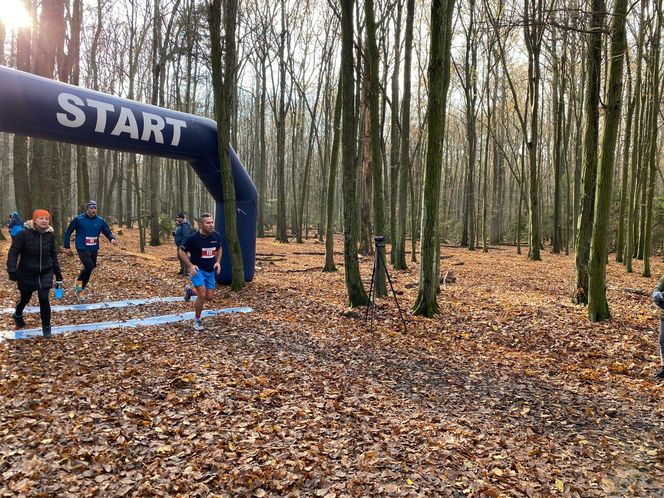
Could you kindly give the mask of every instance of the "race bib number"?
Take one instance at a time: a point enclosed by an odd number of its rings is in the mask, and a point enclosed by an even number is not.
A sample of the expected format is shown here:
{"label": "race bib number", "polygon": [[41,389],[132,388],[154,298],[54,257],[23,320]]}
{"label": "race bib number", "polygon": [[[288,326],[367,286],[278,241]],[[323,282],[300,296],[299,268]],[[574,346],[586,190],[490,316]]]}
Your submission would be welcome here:
{"label": "race bib number", "polygon": [[202,259],[207,259],[214,258],[216,255],[216,250],[215,246],[210,248],[202,248],[202,253],[201,255]]}
{"label": "race bib number", "polygon": [[97,245],[98,237],[87,237],[86,236],[85,241],[86,246],[93,246]]}

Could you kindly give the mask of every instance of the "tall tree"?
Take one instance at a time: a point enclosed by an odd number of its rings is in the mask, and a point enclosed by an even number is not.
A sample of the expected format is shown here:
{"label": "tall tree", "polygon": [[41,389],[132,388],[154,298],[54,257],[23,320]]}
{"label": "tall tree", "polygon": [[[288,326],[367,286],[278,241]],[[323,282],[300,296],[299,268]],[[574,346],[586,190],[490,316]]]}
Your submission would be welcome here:
{"label": "tall tree", "polygon": [[639,166],[641,154],[641,150],[642,108],[642,102],[644,98],[644,93],[642,90],[642,62],[646,23],[644,22],[645,18],[645,9],[648,2],[644,0],[641,4],[639,27],[639,32],[637,44],[636,70],[634,92],[635,103],[634,116],[634,123],[632,133],[632,138],[631,167],[632,175],[630,183],[630,192],[628,209],[628,220],[627,237],[624,261],[628,273],[632,273],[632,260],[634,251],[636,246],[635,219],[637,211],[637,186]]}
{"label": "tall tree", "polygon": [[432,0],[431,9],[431,43],[429,67],[428,71],[429,77],[428,122],[427,150],[423,191],[421,261],[418,296],[413,307],[414,314],[431,317],[438,312],[437,296],[438,284],[437,248],[439,244],[438,233],[438,212],[442,163],[443,140],[445,135],[447,95],[450,78],[450,50],[452,35],[452,23],[454,0]]}
{"label": "tall tree", "polygon": [[461,245],[471,250],[475,249],[476,234],[475,191],[475,173],[477,153],[477,132],[476,128],[478,91],[477,86],[477,47],[478,43],[475,19],[475,0],[469,0],[468,26],[466,27],[465,48],[465,55],[463,73],[457,68],[464,92],[467,149],[466,154],[466,168],[464,186],[464,200]]}
{"label": "tall tree", "polygon": [[397,0],[397,4],[395,21],[394,64],[391,82],[390,142],[390,155],[389,159],[390,181],[390,240],[392,244],[392,249],[390,252],[390,261],[394,266],[396,262],[397,218],[398,190],[399,180],[399,151],[400,147],[399,130],[399,112],[398,108],[399,96],[399,83],[401,52],[401,25],[403,6],[403,0]]}
{"label": "tall tree", "polygon": [[618,129],[620,125],[622,98],[624,55],[626,48],[626,36],[625,29],[628,0],[615,0],[611,33],[611,45],[609,65],[607,73],[607,82],[606,111],[600,156],[595,203],[595,216],[590,253],[590,262],[588,314],[591,321],[595,322],[605,320],[611,317],[606,296],[606,268],[609,227],[610,204]]}
{"label": "tall tree", "polygon": [[326,260],[323,272],[333,272],[337,270],[334,260],[334,218],[335,190],[340,144],[340,133],[342,102],[343,99],[342,76],[340,72],[338,81],[334,111],[333,124],[333,136],[330,157],[330,164],[327,188],[326,225]]}
{"label": "tall tree", "polygon": [[[370,99],[366,82],[369,80],[368,71],[368,62],[361,64],[362,97],[360,104],[359,147],[360,175],[359,182],[360,190],[359,194],[360,200],[359,216],[360,220],[359,253],[364,256],[374,255],[374,250],[372,238],[373,226],[371,202],[373,183],[373,168],[371,152],[370,107]],[[365,49],[363,55],[358,57],[358,65],[361,59],[368,61],[368,56],[365,44]]]}
{"label": "tall tree", "polygon": [[[161,245],[159,216],[161,211],[160,206],[160,159],[155,156],[148,156],[145,160],[149,174],[149,184],[150,240],[150,246],[156,246]],[[152,39],[152,48],[151,52],[152,62],[152,84],[150,98],[151,105],[159,105],[159,95],[161,74],[164,69],[163,64],[159,57],[162,44],[162,23],[161,0],[153,0]]]}
{"label": "tall tree", "polygon": [[599,136],[599,113],[602,37],[603,21],[606,14],[604,0],[593,0],[590,24],[588,32],[588,45],[586,57],[586,79],[587,83],[584,110],[585,116],[583,150],[583,165],[581,187],[581,205],[577,224],[576,255],[576,282],[575,301],[579,304],[588,304],[588,286],[591,237],[593,228],[597,167],[597,156]]}
{"label": "tall tree", "polygon": [[286,4],[285,0],[281,0],[281,31],[279,34],[278,51],[279,65],[279,83],[278,102],[273,103],[273,107],[276,129],[276,158],[277,166],[276,170],[277,188],[277,211],[276,240],[283,243],[288,243],[286,219],[285,160],[286,119],[290,105],[290,98],[287,99],[286,92],[286,63],[286,44],[288,36],[286,18]]}
{"label": "tall tree", "polygon": [[528,154],[529,176],[529,198],[530,244],[528,257],[532,260],[540,260],[540,245],[541,241],[540,230],[540,207],[538,161],[538,150],[540,127],[540,118],[539,114],[541,69],[540,62],[541,48],[545,25],[544,21],[545,13],[543,0],[524,0],[524,39],[528,55],[528,80],[529,84],[528,93],[529,97],[528,108],[530,120],[530,135],[526,140],[526,146]]}
{"label": "tall tree", "polygon": [[[167,52],[171,39],[171,33],[175,16],[181,0],[175,0],[166,27],[165,33],[162,32],[163,15],[160,0],[154,0],[153,15],[152,66],[152,83],[150,101],[152,105],[164,106],[164,93]],[[161,206],[161,160],[155,156],[148,156],[147,161],[149,174],[150,198],[150,246],[160,245],[160,229],[159,216],[162,211]]]}
{"label": "tall tree", "polygon": [[342,138],[341,142],[343,170],[344,200],[343,210],[344,226],[344,260],[345,280],[350,307],[356,307],[368,304],[368,297],[361,280],[360,276],[357,246],[357,237],[355,228],[357,199],[356,194],[357,168],[355,144],[356,128],[355,121],[353,67],[353,10],[354,0],[340,0],[341,6],[341,23],[342,43],[341,56],[342,102]]}
{"label": "tall tree", "polygon": [[[228,248],[230,252],[232,281],[230,286],[234,290],[239,290],[245,286],[243,259],[237,229],[237,210],[235,189],[229,154],[229,146],[231,138],[231,114],[232,102],[235,92],[237,63],[236,54],[236,33],[238,0],[223,0],[224,30],[223,48],[222,50],[221,29],[222,0],[212,0],[209,9],[209,24],[211,40],[211,61],[213,77],[215,118],[217,122],[218,144],[218,154],[220,165],[224,210],[225,232]],[[224,58],[222,67],[222,53]]]}
{"label": "tall tree", "polygon": [[632,89],[632,81],[629,58],[629,50],[625,52],[626,60],[627,86],[625,96],[628,101],[628,108],[624,131],[624,135],[622,160],[622,165],[620,201],[616,246],[616,262],[622,263],[624,260],[624,254],[626,235],[626,229],[625,218],[628,208],[629,178],[629,155],[632,135],[631,134],[634,112],[637,99],[633,94]]}
{"label": "tall tree", "polygon": [[[491,234],[490,243],[495,244],[502,242],[504,237],[503,225],[506,214],[503,203],[505,198],[505,177],[504,156],[501,150],[503,142],[503,131],[504,127],[500,125],[500,120],[505,114],[506,101],[505,96],[505,84],[500,84],[500,103],[495,111],[497,118],[492,122],[499,125],[488,126],[488,130],[492,135],[492,172],[491,211]],[[499,94],[500,69],[496,67],[493,74],[486,77],[493,79],[493,97],[494,105],[498,102]],[[497,59],[497,52],[493,57]],[[486,95],[491,95],[488,91]],[[495,132],[493,130],[497,128]]]}
{"label": "tall tree", "polygon": [[258,168],[257,172],[258,180],[257,184],[258,198],[258,237],[265,237],[267,186],[267,147],[266,124],[267,82],[267,69],[269,54],[269,38],[271,9],[268,5],[259,1],[255,1],[255,13],[258,26],[256,30],[252,33],[255,37],[255,65],[257,84],[259,88],[257,96],[258,102],[257,131],[258,139],[257,150],[258,148],[257,158]]}
{"label": "tall tree", "polygon": [[[138,182],[138,162],[136,153],[130,153],[127,168],[127,184],[125,206],[126,210],[125,223],[128,228],[133,226],[134,217],[136,217],[139,227],[139,237],[140,251],[145,253],[145,234],[143,216],[141,186]],[[132,100],[136,98],[136,82],[142,51],[143,43],[148,31],[148,23],[144,23],[139,33],[139,14],[133,1],[129,13],[129,39],[128,62],[128,98]],[[79,180],[83,182],[83,186],[79,185],[78,196],[79,205],[84,206],[86,201],[90,197],[87,162],[85,149],[81,147],[77,153],[79,164],[77,171]]]}
{"label": "tall tree", "polygon": [[657,153],[658,149],[658,122],[660,111],[660,59],[662,8],[661,2],[657,1],[655,5],[657,12],[656,26],[652,38],[652,48],[650,56],[651,86],[650,94],[651,98],[649,114],[651,119],[648,125],[648,153],[647,160],[650,170],[650,181],[648,186],[646,216],[646,230],[644,243],[643,268],[642,276],[647,277],[651,276],[650,267],[650,253],[652,238],[653,204],[655,192],[656,174],[658,167]]}
{"label": "tall tree", "polygon": [[[385,222],[383,188],[381,140],[381,133],[379,117],[379,99],[380,93],[379,66],[379,55],[376,40],[376,25],[374,13],[374,0],[365,0],[365,16],[366,20],[368,61],[367,68],[366,92],[369,98],[369,121],[371,158],[373,178],[373,209],[375,234],[385,237]],[[385,268],[386,257],[384,244],[379,244],[376,249],[380,252],[375,256],[385,264],[376,266],[374,287],[376,297],[382,297],[387,295]]]}
{"label": "tall tree", "polygon": [[[493,28],[496,45],[499,51],[498,59],[501,61],[502,72],[512,95],[513,103],[513,108],[516,113],[522,134],[521,139],[521,151],[517,154],[520,164],[520,173],[515,172],[515,167],[508,163],[519,188],[517,199],[515,240],[517,248],[517,253],[521,255],[521,226],[522,206],[525,196],[525,183],[526,179],[525,170],[526,155],[523,149],[525,149],[528,135],[528,126],[526,113],[519,104],[519,95],[514,81],[510,72],[508,62],[509,60],[507,42],[509,38],[501,34],[501,28],[504,21],[502,18],[504,9],[504,4],[501,0],[497,7],[498,13],[498,17],[492,13],[491,6],[487,0],[484,0],[485,10],[487,17]],[[529,55],[529,71],[531,68],[531,58]],[[509,133],[505,133],[505,140],[509,137]],[[530,99],[529,91],[526,98]],[[502,144],[499,140],[496,144]],[[511,23],[507,23],[508,27]]]}
{"label": "tall tree", "polygon": [[565,38],[563,36],[563,46],[559,57],[557,32],[554,28],[551,47],[552,65],[552,97],[553,131],[553,159],[554,175],[552,249],[552,253],[560,253],[562,248],[562,180],[564,156],[564,104],[565,86],[567,79],[565,75],[567,48],[564,43]]}
{"label": "tall tree", "polygon": [[408,269],[405,256],[406,236],[407,202],[407,190],[410,165],[410,117],[411,95],[411,76],[414,12],[414,0],[406,0],[406,21],[403,78],[403,96],[401,108],[401,127],[398,181],[398,207],[395,242],[392,249],[395,253],[394,265],[395,269]]}

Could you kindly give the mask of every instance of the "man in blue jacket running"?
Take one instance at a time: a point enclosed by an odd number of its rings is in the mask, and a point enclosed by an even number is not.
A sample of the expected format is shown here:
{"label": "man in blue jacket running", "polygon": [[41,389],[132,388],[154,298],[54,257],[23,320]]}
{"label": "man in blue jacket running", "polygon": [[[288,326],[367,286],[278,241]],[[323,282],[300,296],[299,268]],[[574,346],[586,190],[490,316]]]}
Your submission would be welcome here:
{"label": "man in blue jacket running", "polygon": [[97,258],[99,247],[99,237],[102,232],[112,244],[116,245],[116,240],[110,228],[103,218],[97,215],[97,205],[95,201],[91,200],[86,204],[86,212],[78,215],[71,221],[63,237],[63,246],[65,254],[71,254],[70,243],[70,239],[73,232],[76,231],[75,246],[80,260],[83,265],[78,277],[74,288],[78,301],[84,301],[83,292],[89,281],[91,274],[97,264]]}

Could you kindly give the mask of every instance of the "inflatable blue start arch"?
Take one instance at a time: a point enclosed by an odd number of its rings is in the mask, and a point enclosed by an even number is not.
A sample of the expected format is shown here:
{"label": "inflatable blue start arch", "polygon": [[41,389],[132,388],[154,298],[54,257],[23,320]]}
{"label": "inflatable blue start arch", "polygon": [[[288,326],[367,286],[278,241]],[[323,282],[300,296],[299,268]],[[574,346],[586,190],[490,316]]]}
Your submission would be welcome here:
{"label": "inflatable blue start arch", "polygon": [[[220,283],[231,283],[231,262],[225,235],[222,188],[217,144],[218,140],[216,122],[210,119],[132,101],[54,81],[31,74],[0,66],[0,131],[93,147],[164,157],[188,161],[216,202],[215,228],[222,236],[222,270],[217,279]],[[245,281],[251,281],[254,275],[257,213],[257,189],[233,149],[229,144],[229,150],[236,194],[238,234],[243,254]]]}

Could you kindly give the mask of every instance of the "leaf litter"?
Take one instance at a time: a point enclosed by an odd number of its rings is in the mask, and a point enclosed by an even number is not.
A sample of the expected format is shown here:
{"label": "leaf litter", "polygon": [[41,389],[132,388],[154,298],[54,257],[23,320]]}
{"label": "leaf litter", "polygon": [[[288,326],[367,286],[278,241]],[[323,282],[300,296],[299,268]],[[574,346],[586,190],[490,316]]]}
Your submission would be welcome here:
{"label": "leaf litter", "polygon": [[[251,306],[255,313],[206,318],[204,333],[194,332],[189,323],[62,335],[49,340],[34,339],[0,343],[0,496],[323,496],[656,496],[664,489],[664,404],[661,385],[651,378],[657,366],[658,313],[648,298],[624,289],[651,290],[664,265],[653,260],[654,277],[641,278],[637,261],[632,275],[611,261],[608,268],[611,322],[589,324],[585,310],[570,303],[574,279],[573,256],[546,254],[543,262],[531,262],[510,247],[484,253],[444,247],[440,275],[452,269],[457,280],[447,284],[439,299],[441,313],[432,321],[405,314],[409,329],[405,333],[392,295],[377,301],[374,319],[364,323],[365,308],[348,311],[343,272],[323,273],[324,245],[309,239],[303,246],[258,239],[256,279],[237,294],[221,286],[209,308]],[[169,244],[138,253],[137,231],[125,229],[118,248],[104,245],[86,297],[89,302],[180,295],[185,285]],[[192,310],[192,304],[177,302],[118,309],[53,313],[53,325],[137,318]],[[417,295],[418,266],[412,263],[407,271],[390,270],[400,306],[407,311]],[[12,306],[16,298],[15,284],[0,276],[0,306]],[[73,282],[79,267],[78,258],[61,256],[66,282]],[[362,277],[368,291],[373,259],[361,258]],[[26,315],[29,327],[39,327],[38,315]],[[0,327],[10,329],[10,316],[1,315]],[[73,292],[66,290],[64,304],[74,304]],[[9,243],[2,242],[0,253],[5,258]]]}

